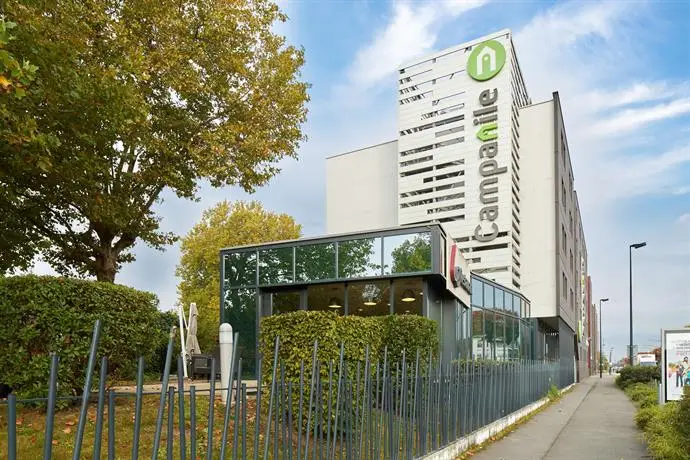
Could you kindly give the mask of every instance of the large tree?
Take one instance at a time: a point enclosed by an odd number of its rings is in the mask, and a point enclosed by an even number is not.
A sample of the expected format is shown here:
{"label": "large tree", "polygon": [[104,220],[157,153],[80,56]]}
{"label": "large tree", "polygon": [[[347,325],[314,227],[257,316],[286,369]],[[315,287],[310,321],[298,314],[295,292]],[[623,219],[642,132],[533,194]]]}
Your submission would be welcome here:
{"label": "large tree", "polygon": [[[219,292],[220,285],[219,252],[221,248],[298,238],[301,234],[301,226],[295,222],[293,218],[285,214],[277,214],[264,209],[260,203],[229,202],[224,201],[204,212],[202,219],[181,241],[181,258],[176,275],[182,279],[178,286],[178,293],[181,304],[187,306],[192,302],[196,303],[199,310],[199,340],[202,351],[213,347],[217,335],[220,315],[219,310],[220,301]],[[237,271],[243,271],[241,267],[237,267]]]}
{"label": "large tree", "polygon": [[[220,1],[216,0],[62,0],[58,2],[10,1],[5,1],[5,15],[18,24],[17,39],[7,44],[7,51],[39,66],[30,92],[22,99],[3,97],[3,104],[11,114],[29,114],[39,132],[51,134],[60,143],[39,146],[0,138],[0,245],[10,254],[18,248],[41,255],[61,274],[95,275],[99,280],[113,281],[121,263],[133,260],[131,249],[138,240],[158,249],[174,241],[175,235],[159,231],[159,218],[154,207],[165,189],[182,198],[195,199],[199,181],[206,180],[213,186],[239,186],[248,191],[264,184],[279,171],[276,165],[284,157],[294,157],[303,136],[300,128],[306,117],[307,85],[299,79],[304,59],[303,51],[287,45],[284,38],[272,32],[275,23],[287,19],[275,4],[267,0]],[[4,237],[12,229],[12,238]]]}

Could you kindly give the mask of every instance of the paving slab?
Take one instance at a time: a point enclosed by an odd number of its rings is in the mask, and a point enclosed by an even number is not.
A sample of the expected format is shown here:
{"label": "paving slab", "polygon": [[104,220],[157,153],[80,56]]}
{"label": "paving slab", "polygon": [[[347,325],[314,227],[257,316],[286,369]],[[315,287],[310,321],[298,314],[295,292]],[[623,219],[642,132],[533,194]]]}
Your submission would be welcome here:
{"label": "paving slab", "polygon": [[613,376],[606,375],[602,380],[598,376],[588,378],[574,387],[572,391],[502,439],[472,457],[478,460],[587,460],[602,459],[628,460],[649,458],[641,433],[634,424],[635,408],[624,393],[615,387]]}

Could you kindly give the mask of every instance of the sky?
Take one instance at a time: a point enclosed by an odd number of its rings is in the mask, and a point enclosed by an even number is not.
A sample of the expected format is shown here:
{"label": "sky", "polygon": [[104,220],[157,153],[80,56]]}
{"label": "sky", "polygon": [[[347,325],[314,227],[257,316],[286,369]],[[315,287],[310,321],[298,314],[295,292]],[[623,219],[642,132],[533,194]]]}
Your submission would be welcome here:
{"label": "sky", "polygon": [[[325,234],[325,157],[396,138],[396,66],[417,57],[505,28],[511,29],[517,54],[532,101],[547,100],[556,89],[561,98],[588,250],[588,270],[592,278],[593,299],[610,298],[603,308],[604,349],[613,348],[614,359],[624,356],[629,337],[628,244],[646,241],[647,246],[634,252],[634,338],[641,350],[659,344],[659,329],[690,325],[690,49],[685,38],[690,21],[690,3],[682,1],[568,1],[564,2],[486,1],[285,1],[278,3],[290,19],[275,28],[292,44],[304,47],[307,58],[301,77],[311,84],[308,122],[303,126],[308,139],[299,150],[299,158],[281,162],[282,172],[252,196],[234,188],[214,189],[204,184],[198,202],[184,201],[167,192],[157,208],[162,218],[161,229],[183,235],[199,220],[203,211],[221,200],[260,200],[267,209],[292,215],[302,225],[305,236]],[[178,244],[162,252],[140,245],[135,246],[136,262],[123,267],[116,282],[156,293],[164,310],[177,302],[175,268],[180,256]]]}

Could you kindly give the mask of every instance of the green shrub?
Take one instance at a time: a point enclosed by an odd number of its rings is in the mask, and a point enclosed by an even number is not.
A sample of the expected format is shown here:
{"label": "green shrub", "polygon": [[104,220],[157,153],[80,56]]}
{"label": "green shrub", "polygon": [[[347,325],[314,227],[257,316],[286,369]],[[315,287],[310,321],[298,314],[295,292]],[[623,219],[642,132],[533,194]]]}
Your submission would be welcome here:
{"label": "green shrub", "polygon": [[0,278],[0,341],[3,345],[3,351],[0,355],[0,381],[11,386],[19,397],[46,397],[51,351],[59,355],[58,389],[61,395],[78,394],[82,391],[93,326],[97,319],[101,319],[102,327],[97,357],[108,356],[109,374],[117,378],[129,378],[135,375],[138,355],[147,359],[167,341],[167,332],[159,329],[160,314],[155,295],[114,284],[57,277],[31,275]]}
{"label": "green shrub", "polygon": [[657,411],[654,411],[645,426],[645,436],[650,451],[655,459],[674,460],[686,460],[690,459],[689,439],[683,437],[678,426],[678,408],[679,404],[675,402],[671,402],[659,407]]}
{"label": "green shrub", "polygon": [[660,410],[660,406],[656,405],[657,406],[650,406],[642,408],[638,411],[635,417],[636,424],[641,430],[645,430],[648,425],[653,419],[659,415]]}
{"label": "green shrub", "polygon": [[654,381],[659,381],[661,377],[661,372],[659,366],[627,366],[622,369],[616,379],[616,383],[621,389],[625,389],[630,385],[637,383],[650,383]]}
{"label": "green shrub", "polygon": [[684,394],[682,399],[678,404],[677,424],[679,430],[683,435],[686,441],[686,445],[690,446],[690,386],[684,386]]}
{"label": "green shrub", "polygon": [[412,315],[395,315],[376,317],[341,316],[332,312],[316,311],[298,311],[290,313],[266,317],[261,320],[260,335],[260,348],[263,358],[263,371],[266,378],[272,366],[275,338],[280,335],[279,359],[285,362],[286,377],[295,379],[299,374],[301,360],[311,363],[314,341],[318,340],[318,360],[325,363],[332,361],[337,364],[339,358],[340,344],[344,343],[344,360],[350,363],[364,360],[366,350],[368,345],[371,363],[383,359],[384,350],[387,346],[388,362],[399,362],[405,349],[408,361],[412,361],[418,348],[424,358],[430,349],[433,355],[437,357],[439,344],[435,321]]}
{"label": "green shrub", "polygon": [[658,389],[655,385],[647,383],[635,383],[627,387],[625,391],[632,401],[633,401],[641,408],[657,405],[658,403]]}

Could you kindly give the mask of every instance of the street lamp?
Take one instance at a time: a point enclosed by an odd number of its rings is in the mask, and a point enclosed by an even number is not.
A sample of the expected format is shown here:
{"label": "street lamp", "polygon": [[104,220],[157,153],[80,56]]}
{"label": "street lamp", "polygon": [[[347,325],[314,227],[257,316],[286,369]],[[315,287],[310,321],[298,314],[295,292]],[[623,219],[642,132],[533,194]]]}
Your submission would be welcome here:
{"label": "street lamp", "polygon": [[633,366],[633,299],[632,276],[632,249],[638,249],[646,246],[646,242],[642,242],[638,243],[632,244],[629,247],[629,292],[630,326],[629,361],[629,365]]}
{"label": "street lamp", "polygon": [[599,300],[599,312],[600,326],[599,330],[600,342],[600,356],[599,365],[600,375],[600,379],[602,378],[603,370],[603,355],[602,357],[603,349],[603,345],[602,322],[602,303],[609,301],[609,298],[604,298]]}

